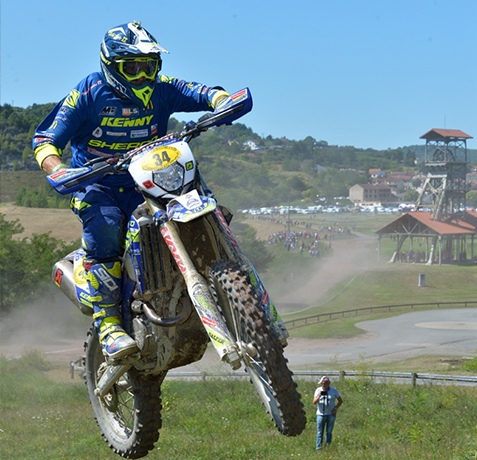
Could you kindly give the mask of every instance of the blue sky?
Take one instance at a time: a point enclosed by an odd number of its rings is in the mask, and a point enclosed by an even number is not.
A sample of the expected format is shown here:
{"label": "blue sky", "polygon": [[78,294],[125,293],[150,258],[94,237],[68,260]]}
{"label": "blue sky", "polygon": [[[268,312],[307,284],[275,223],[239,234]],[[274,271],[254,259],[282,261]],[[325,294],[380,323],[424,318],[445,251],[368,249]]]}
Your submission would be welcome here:
{"label": "blue sky", "polygon": [[[0,102],[26,107],[32,104],[58,101],[87,74],[99,69],[99,46],[105,32],[113,26],[137,19],[172,53],[163,57],[163,74],[223,87],[232,92],[248,85],[254,98],[254,110],[240,121],[262,136],[285,137],[296,140],[310,136],[332,144],[381,149],[424,143],[419,137],[432,128],[460,129],[477,138],[477,0],[295,0],[226,0],[133,2],[129,0],[104,1],[9,0],[1,2]],[[195,117],[186,114],[176,114],[181,121]],[[477,140],[470,140],[467,147],[477,149]]]}

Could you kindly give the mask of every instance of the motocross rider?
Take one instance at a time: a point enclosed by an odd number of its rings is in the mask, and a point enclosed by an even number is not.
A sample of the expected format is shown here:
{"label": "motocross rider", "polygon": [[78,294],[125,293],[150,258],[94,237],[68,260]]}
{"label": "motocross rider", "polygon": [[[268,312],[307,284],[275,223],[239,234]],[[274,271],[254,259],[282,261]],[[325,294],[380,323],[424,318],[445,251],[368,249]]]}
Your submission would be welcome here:
{"label": "motocross rider", "polygon": [[[105,35],[100,47],[101,72],[92,73],[82,80],[49,114],[39,125],[33,139],[33,150],[40,167],[49,175],[68,167],[62,162],[62,152],[67,143],[71,142],[72,158],[69,167],[74,168],[82,167],[87,161],[100,157],[110,157],[130,150],[166,135],[168,118],[176,112],[212,111],[229,95],[220,87],[210,87],[202,84],[159,75],[162,63],[161,54],[168,53],[147,30],[142,27],[140,22],[135,21],[112,28]],[[83,229],[82,245],[85,252],[84,266],[93,307],[93,316],[103,350],[112,358],[123,357],[138,351],[136,343],[123,329],[119,310],[121,286],[121,240],[131,213],[144,199],[136,190],[131,176],[125,172],[115,175],[109,175],[71,196],[71,208],[82,223]]]}

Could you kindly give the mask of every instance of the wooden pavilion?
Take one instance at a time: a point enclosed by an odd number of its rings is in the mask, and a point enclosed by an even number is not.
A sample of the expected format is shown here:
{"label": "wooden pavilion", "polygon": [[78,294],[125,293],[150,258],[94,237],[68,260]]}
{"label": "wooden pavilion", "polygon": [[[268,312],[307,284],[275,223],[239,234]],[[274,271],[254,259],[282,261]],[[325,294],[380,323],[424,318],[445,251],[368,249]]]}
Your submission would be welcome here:
{"label": "wooden pavilion", "polygon": [[[376,231],[379,237],[378,252],[381,248],[381,238],[387,236],[396,240],[396,247],[390,262],[405,262],[435,264],[468,264],[475,263],[474,243],[477,232],[477,212],[459,212],[439,221],[433,220],[431,212],[420,211],[405,213]],[[408,244],[404,244],[408,238]]]}

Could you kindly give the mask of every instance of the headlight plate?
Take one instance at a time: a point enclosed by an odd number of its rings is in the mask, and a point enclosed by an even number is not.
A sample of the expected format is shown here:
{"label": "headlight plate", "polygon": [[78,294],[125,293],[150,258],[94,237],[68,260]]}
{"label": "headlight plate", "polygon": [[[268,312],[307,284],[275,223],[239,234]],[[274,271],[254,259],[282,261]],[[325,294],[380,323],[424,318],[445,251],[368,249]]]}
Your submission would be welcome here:
{"label": "headlight plate", "polygon": [[184,182],[184,168],[177,162],[163,169],[159,170],[153,172],[153,182],[158,186],[168,192],[172,192],[182,187]]}

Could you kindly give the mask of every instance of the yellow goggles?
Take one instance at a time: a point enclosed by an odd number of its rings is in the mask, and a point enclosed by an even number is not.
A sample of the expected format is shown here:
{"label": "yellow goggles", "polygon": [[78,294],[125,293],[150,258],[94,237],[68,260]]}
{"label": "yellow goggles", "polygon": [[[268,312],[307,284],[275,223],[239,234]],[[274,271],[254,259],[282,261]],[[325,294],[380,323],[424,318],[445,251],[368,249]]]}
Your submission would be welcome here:
{"label": "yellow goggles", "polygon": [[157,75],[159,68],[159,59],[143,58],[132,58],[130,59],[123,59],[116,61],[118,65],[118,70],[121,75],[129,82],[144,77],[147,79],[155,79]]}

